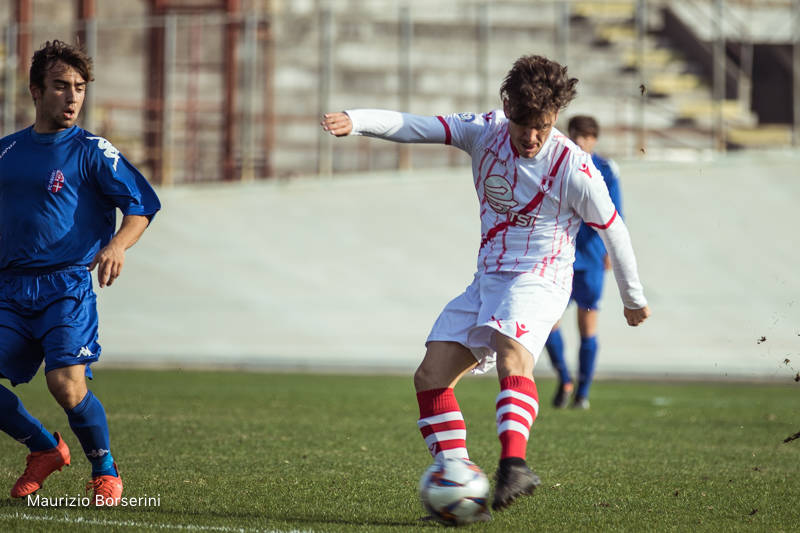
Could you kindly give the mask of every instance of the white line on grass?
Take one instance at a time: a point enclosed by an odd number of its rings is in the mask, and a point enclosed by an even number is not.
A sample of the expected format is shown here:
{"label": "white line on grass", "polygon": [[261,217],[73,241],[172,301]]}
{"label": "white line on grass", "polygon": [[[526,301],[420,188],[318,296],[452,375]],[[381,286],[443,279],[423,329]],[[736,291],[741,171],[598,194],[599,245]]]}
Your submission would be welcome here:
{"label": "white line on grass", "polygon": [[13,514],[0,514],[0,520],[22,520],[68,524],[94,525],[101,526],[130,527],[145,529],[177,530],[192,531],[207,531],[227,533],[311,533],[310,530],[269,530],[250,528],[242,528],[222,526],[179,524],[152,523],[123,520],[91,519],[80,517],[75,518],[67,516],[60,517],[45,515],[34,515],[17,512]]}

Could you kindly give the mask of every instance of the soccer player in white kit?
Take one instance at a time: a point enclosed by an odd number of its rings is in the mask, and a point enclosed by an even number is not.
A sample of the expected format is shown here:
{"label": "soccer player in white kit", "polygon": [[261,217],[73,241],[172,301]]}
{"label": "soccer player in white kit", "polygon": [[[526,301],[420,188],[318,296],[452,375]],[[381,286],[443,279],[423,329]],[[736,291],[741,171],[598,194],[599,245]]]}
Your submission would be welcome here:
{"label": "soccer player in white kit", "polygon": [[574,98],[577,79],[568,77],[566,66],[536,55],[518,58],[500,88],[503,110],[427,117],[385,110],[361,109],[325,114],[322,128],[335,136],[364,135],[400,142],[441,143],[456,146],[471,155],[474,184],[480,204],[481,233],[476,272],[471,285],[444,307],[426,342],[427,351],[413,378],[420,412],[418,426],[433,458],[468,457],[465,424],[453,388],[468,371],[484,372],[496,365],[501,388],[496,403],[496,420],[501,449],[492,509],[501,510],[522,494],[530,494],[541,481],[525,464],[528,435],[540,407],[532,370],[553,325],[560,319],[568,303],[572,284],[575,239],[582,220],[598,230],[608,250],[629,326],[637,326],[651,315],[639,279],[628,230],[614,207],[603,179],[588,155],[554,127],[560,111]]}

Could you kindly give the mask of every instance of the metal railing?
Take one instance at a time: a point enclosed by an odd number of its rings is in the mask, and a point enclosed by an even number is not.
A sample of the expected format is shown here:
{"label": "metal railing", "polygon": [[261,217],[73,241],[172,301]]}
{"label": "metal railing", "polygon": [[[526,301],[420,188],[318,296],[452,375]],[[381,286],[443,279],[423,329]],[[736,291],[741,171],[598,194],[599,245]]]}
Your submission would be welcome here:
{"label": "metal railing", "polygon": [[[651,157],[659,151],[723,149],[725,123],[718,110],[712,129],[693,128],[697,142],[685,142],[684,133],[670,133],[676,109],[643,92],[655,70],[646,64],[645,53],[659,45],[650,33],[666,0],[575,1],[469,0],[366,0],[346,3],[318,0],[313,3],[278,2],[272,11],[224,15],[173,14],[156,17],[98,19],[59,27],[44,21],[22,26],[11,22],[3,28],[2,71],[2,123],[5,135],[31,123],[33,115],[27,88],[27,61],[16,53],[20,34],[30,35],[34,48],[53,37],[73,42],[79,32],[96,64],[96,82],[91,85],[82,118],[83,126],[112,140],[122,152],[158,183],[253,179],[364,170],[397,169],[462,164],[467,160],[456,152],[421,146],[398,146],[365,138],[337,144],[317,127],[321,112],[349,107],[386,107],[424,114],[481,111],[500,106],[497,88],[514,59],[526,53],[540,53],[566,63],[581,79],[581,95],[566,113],[597,112],[604,132],[599,146],[613,156],[636,156],[647,146]],[[794,14],[794,144],[800,144],[800,0],[776,2]],[[708,96],[721,103],[724,83],[724,39],[718,38],[714,47],[716,69]],[[731,0],[691,0],[713,6],[720,25],[728,4],[748,4]],[[749,65],[736,69],[743,96],[749,93]],[[619,42],[600,42],[604,26],[622,36]],[[636,53],[636,64],[625,71],[624,53]]]}

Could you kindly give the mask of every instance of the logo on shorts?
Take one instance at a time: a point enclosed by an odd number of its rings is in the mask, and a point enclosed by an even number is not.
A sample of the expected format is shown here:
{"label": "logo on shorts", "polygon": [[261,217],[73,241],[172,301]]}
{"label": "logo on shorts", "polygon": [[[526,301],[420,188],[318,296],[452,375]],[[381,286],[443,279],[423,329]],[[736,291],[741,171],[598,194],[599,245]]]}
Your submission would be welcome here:
{"label": "logo on shorts", "polygon": [[515,322],[516,326],[516,337],[519,338],[526,333],[530,332],[526,328],[525,324],[520,324],[519,322]]}
{"label": "logo on shorts", "polygon": [[470,122],[474,120],[475,118],[475,114],[473,113],[458,113],[457,116],[461,121],[466,122]]}
{"label": "logo on shorts", "polygon": [[86,346],[82,346],[77,356],[78,357],[90,357],[94,355],[90,349]]}
{"label": "logo on shorts", "polygon": [[500,320],[498,319],[493,315],[492,314],[491,318],[497,325],[499,329],[502,329],[502,325]]}
{"label": "logo on shorts", "polygon": [[485,197],[491,208],[498,213],[502,214],[506,213],[511,209],[517,206],[517,202],[513,200],[513,191],[511,185],[504,177],[497,175],[492,175],[487,177],[484,183],[484,191]]}
{"label": "logo on shorts", "polygon": [[64,186],[65,182],[65,178],[61,170],[56,169],[51,172],[50,177],[48,183],[48,190],[53,193],[58,193]]}

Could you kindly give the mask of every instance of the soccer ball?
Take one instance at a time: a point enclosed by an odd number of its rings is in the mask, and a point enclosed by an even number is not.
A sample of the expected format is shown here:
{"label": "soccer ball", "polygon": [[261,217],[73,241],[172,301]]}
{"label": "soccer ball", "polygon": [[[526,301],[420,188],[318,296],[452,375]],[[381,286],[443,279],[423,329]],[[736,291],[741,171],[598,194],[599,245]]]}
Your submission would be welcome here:
{"label": "soccer ball", "polygon": [[466,459],[454,458],[446,458],[431,465],[422,476],[419,487],[421,500],[424,508],[436,520],[447,525],[461,525],[473,522],[486,512],[490,485],[486,474],[474,463]]}

